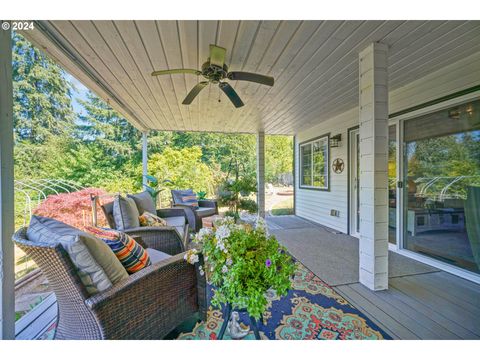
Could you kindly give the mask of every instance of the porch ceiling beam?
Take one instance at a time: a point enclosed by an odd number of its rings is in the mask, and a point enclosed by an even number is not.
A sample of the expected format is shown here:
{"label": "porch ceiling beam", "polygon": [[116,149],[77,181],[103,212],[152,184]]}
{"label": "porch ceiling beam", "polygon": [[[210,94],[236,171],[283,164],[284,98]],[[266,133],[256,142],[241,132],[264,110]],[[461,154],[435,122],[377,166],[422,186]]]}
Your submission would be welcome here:
{"label": "porch ceiling beam", "polygon": [[15,334],[14,279],[14,246],[12,240],[14,228],[14,177],[13,154],[13,100],[11,30],[0,30],[0,37],[0,82],[0,339],[14,339]]}
{"label": "porch ceiling beam", "polygon": [[372,290],[382,290],[388,288],[388,150],[388,48],[385,44],[377,43],[372,43],[359,53],[359,114],[360,124],[359,128],[360,146],[360,229],[359,252],[359,281]]}

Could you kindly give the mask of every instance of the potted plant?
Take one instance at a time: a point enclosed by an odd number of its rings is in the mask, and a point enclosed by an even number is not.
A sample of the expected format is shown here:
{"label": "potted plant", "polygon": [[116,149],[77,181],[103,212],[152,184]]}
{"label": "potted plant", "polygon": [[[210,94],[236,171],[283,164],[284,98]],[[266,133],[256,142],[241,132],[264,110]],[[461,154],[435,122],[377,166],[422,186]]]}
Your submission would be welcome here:
{"label": "potted plant", "polygon": [[244,309],[255,319],[259,319],[267,307],[266,292],[272,290],[281,296],[286,294],[291,286],[291,278],[294,274],[295,266],[294,262],[284,247],[279,244],[275,237],[268,234],[264,220],[259,217],[253,226],[249,224],[236,224],[232,216],[215,220],[214,228],[202,228],[193,241],[198,245],[198,250],[189,250],[185,256],[186,260],[192,263],[199,261],[199,253],[204,256],[204,268],[200,268],[201,274],[206,274],[208,282],[215,287],[212,304],[218,306],[225,304],[231,308]]}
{"label": "potted plant", "polygon": [[[155,205],[157,205],[157,201],[158,197],[159,194],[167,188],[160,186],[159,182],[157,178],[151,175],[146,175],[144,180],[145,180],[144,184],[143,185],[146,191],[151,195]],[[169,180],[167,179],[163,181],[162,180],[162,184],[173,183]],[[159,206],[160,206],[161,209],[161,203]]]}
{"label": "potted plant", "polygon": [[255,213],[257,210],[257,205],[255,201],[249,197],[250,195],[256,193],[257,189],[256,179],[254,175],[247,172],[242,164],[237,161],[231,161],[230,165],[230,169],[223,183],[219,186],[218,195],[218,199],[220,204],[229,208],[225,215],[233,217],[237,222],[240,216],[240,211],[245,211],[249,213]]}

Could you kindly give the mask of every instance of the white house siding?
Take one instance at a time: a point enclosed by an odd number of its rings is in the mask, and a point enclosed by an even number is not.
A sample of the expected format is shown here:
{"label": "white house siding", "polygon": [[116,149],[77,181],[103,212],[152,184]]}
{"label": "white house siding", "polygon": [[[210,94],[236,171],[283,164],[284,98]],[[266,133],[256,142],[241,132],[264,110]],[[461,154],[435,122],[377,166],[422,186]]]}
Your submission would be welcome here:
{"label": "white house siding", "polygon": [[[296,134],[295,183],[295,210],[297,215],[302,217],[345,233],[348,233],[348,182],[347,171],[348,165],[347,161],[348,157],[347,129],[358,126],[358,107],[354,108],[302,131]],[[394,113],[468,88],[480,84],[480,51],[457,62],[414,81],[389,93],[389,99],[390,113]],[[340,133],[342,137],[342,143],[340,147],[330,149],[330,165],[335,158],[342,158],[345,163],[345,170],[339,175],[330,170],[330,191],[323,191],[304,189],[299,188],[299,153],[298,144],[327,133],[333,136]],[[339,210],[339,217],[330,216],[330,209]]]}

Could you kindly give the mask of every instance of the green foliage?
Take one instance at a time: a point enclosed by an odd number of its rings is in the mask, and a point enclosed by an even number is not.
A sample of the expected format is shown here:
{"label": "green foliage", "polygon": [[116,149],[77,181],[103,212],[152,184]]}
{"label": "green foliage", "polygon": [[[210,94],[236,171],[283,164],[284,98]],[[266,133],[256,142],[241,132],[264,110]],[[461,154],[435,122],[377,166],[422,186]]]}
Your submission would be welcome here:
{"label": "green foliage", "polygon": [[103,101],[92,93],[90,91],[87,95],[88,101],[79,100],[86,110],[86,115],[79,115],[81,122],[77,127],[77,136],[85,143],[94,143],[101,153],[109,157],[110,161],[118,164],[122,164],[136,156],[140,156],[141,150],[141,133],[135,128],[124,118]]}
{"label": "green foliage", "polygon": [[[256,177],[250,173],[248,173],[241,163],[236,159],[230,159],[230,168],[229,168],[226,179],[220,184],[218,192],[218,199],[221,205],[229,207],[228,214],[238,220],[240,210],[244,210],[250,212],[256,212],[257,208],[256,202],[248,198],[253,193],[257,191]],[[228,177],[231,174],[231,178]]]}
{"label": "green foliage", "polygon": [[[194,192],[205,191],[212,196],[218,179],[212,166],[209,166],[201,161],[202,153],[200,147],[192,147],[181,149],[166,148],[162,153],[153,154],[149,159],[149,172],[158,179],[159,182],[170,181],[164,185],[169,189],[186,189],[191,188]],[[162,202],[168,198],[168,194],[162,193]]]}
{"label": "green foliage", "polygon": [[207,197],[207,192],[205,191],[201,191],[197,192],[198,201],[199,200],[205,200]]}
{"label": "green foliage", "polygon": [[265,136],[265,178],[266,182],[274,183],[278,183],[278,176],[281,174],[292,173],[293,169],[293,138],[290,136]]}
{"label": "green foliage", "polygon": [[222,303],[229,303],[238,308],[246,308],[249,314],[257,319],[263,314],[267,307],[266,292],[274,290],[279,297],[285,295],[291,286],[291,278],[294,274],[295,268],[293,260],[275,238],[276,237],[267,235],[264,221],[257,222],[255,228],[249,225],[235,225],[232,218],[225,218],[216,223],[215,232],[205,228],[197,236],[195,240],[200,246],[204,255],[207,278],[215,287],[214,295],[212,299],[212,304],[218,306]]}
{"label": "green foliage", "polygon": [[66,80],[64,71],[30,43],[21,35],[14,33],[12,40],[13,90],[14,102],[13,111],[15,136],[17,140],[38,144],[42,144],[49,138],[53,136],[64,136],[70,133],[74,125],[74,114],[71,102],[71,93],[72,87],[70,82]]}

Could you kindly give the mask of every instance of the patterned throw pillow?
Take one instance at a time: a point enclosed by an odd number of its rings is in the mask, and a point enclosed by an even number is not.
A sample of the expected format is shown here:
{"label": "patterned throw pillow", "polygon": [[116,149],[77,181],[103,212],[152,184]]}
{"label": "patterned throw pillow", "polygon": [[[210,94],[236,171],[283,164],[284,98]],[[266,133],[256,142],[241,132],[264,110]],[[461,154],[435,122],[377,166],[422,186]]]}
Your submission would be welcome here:
{"label": "patterned throw pillow", "polygon": [[197,196],[195,195],[187,195],[189,196],[184,196],[180,199],[182,199],[182,204],[196,208],[198,208],[199,204],[198,203]]}
{"label": "patterned throw pillow", "polygon": [[110,247],[129,274],[132,274],[150,265],[151,265],[150,257],[143,247],[137,243],[134,239],[125,233],[114,230],[95,227],[86,227],[87,231],[101,239]]}
{"label": "patterned throw pillow", "polygon": [[168,225],[166,221],[166,220],[163,219],[149,212],[145,211],[139,218],[140,226],[145,227],[163,227]]}

